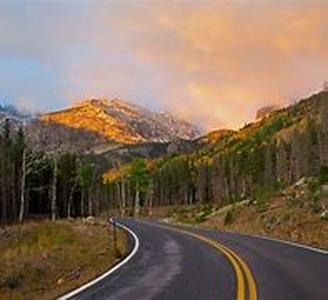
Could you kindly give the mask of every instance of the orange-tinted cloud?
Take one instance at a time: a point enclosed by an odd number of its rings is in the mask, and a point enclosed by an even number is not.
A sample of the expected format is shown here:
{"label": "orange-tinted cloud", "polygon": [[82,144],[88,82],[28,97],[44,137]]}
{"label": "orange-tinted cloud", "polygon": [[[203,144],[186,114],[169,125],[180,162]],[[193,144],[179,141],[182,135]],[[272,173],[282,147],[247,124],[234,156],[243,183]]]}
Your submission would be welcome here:
{"label": "orange-tinted cloud", "polygon": [[211,128],[217,126],[239,126],[244,122],[253,118],[256,109],[264,105],[276,103],[283,104],[308,93],[319,87],[328,75],[328,2],[308,2],[298,1],[282,2],[256,1],[234,2],[230,4],[218,4],[211,2],[168,5],[163,4],[143,11],[136,9],[130,19],[119,20],[121,42],[127,45],[134,53],[139,61],[150,66],[167,80],[167,91],[159,97],[165,106],[201,123],[206,127]]}
{"label": "orange-tinted cloud", "polygon": [[[328,78],[328,0],[281,0],[271,1],[255,0],[217,1],[213,0],[95,1],[61,1],[51,4],[35,4],[21,9],[21,1],[9,0],[7,5],[0,4],[0,56],[26,56],[46,66],[46,70],[59,81],[52,85],[59,97],[73,99],[91,96],[115,95],[154,108],[160,108],[172,111],[209,129],[220,127],[237,127],[254,118],[256,109],[269,104],[285,104],[318,89]],[[33,93],[43,101],[44,94],[37,95],[39,89],[37,83],[27,98],[23,90],[20,96],[30,99]],[[0,85],[4,86],[7,74],[2,75],[0,69]]]}

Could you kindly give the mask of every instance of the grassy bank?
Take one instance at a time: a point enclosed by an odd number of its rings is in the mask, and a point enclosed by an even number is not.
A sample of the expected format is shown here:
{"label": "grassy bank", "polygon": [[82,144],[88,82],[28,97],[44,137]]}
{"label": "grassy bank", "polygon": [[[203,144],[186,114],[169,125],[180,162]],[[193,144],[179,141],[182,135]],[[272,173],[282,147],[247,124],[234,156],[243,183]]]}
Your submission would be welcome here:
{"label": "grassy bank", "polygon": [[53,222],[47,221],[26,223],[21,228],[17,225],[1,228],[0,235],[0,299],[52,299],[70,289],[77,287],[105,271],[125,253],[127,245],[126,235],[120,231],[117,232],[117,246],[114,248],[112,228],[103,221],[82,222],[80,219],[75,221],[61,221]]}
{"label": "grassy bank", "polygon": [[[219,230],[228,230],[244,233],[268,236],[301,243],[321,248],[328,249],[328,186],[322,187],[316,185],[314,179],[304,179],[294,185],[282,191],[272,195],[263,195],[251,201],[244,201],[229,205],[222,208],[218,208],[213,205],[183,206],[154,208],[152,216],[157,219],[166,219],[167,222],[197,225],[212,228]],[[320,193],[320,189],[325,191]]]}
{"label": "grassy bank", "polygon": [[321,218],[320,214],[310,212],[309,210],[301,206],[290,206],[282,197],[275,197],[265,206],[253,204],[249,204],[238,208],[233,207],[226,212],[219,212],[211,216],[202,223],[202,226],[218,229],[237,231],[242,233],[255,234],[283,239],[321,248],[328,249],[328,221]]}

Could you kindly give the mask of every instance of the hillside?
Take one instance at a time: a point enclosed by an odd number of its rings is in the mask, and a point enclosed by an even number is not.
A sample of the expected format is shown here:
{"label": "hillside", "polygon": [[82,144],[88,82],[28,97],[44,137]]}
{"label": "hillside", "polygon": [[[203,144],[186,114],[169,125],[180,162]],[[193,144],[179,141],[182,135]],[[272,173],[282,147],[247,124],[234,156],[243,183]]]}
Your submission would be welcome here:
{"label": "hillside", "polygon": [[193,139],[199,135],[199,130],[195,127],[182,120],[180,120],[167,113],[162,113],[154,112],[142,107],[117,99],[92,99],[81,102],[70,108],[61,111],[45,114],[40,117],[40,120],[47,123],[61,124],[70,128],[85,130],[98,135],[106,139],[119,144],[132,144],[150,142],[167,142],[176,139]]}
{"label": "hillside", "polygon": [[[277,192],[293,184],[303,178],[314,178],[314,188],[313,193],[319,196],[308,199],[311,207],[317,207],[309,213],[321,214],[326,209],[320,198],[320,186],[326,184],[326,179],[318,181],[319,176],[326,178],[328,159],[328,93],[323,91],[288,107],[273,111],[261,119],[249,124],[237,131],[223,131],[210,134],[202,138],[193,152],[163,157],[146,165],[145,177],[150,180],[143,188],[140,201],[147,211],[154,206],[177,205],[210,204],[219,207],[243,200],[260,201],[268,199]],[[132,164],[131,170],[125,166],[121,174],[115,169],[116,176],[107,176],[109,184],[123,184],[124,188],[130,185],[126,183],[135,171]],[[134,207],[134,198],[125,201]],[[122,199],[118,193],[116,201],[120,202]],[[125,193],[133,196],[133,191]],[[155,195],[150,202],[150,195]]]}

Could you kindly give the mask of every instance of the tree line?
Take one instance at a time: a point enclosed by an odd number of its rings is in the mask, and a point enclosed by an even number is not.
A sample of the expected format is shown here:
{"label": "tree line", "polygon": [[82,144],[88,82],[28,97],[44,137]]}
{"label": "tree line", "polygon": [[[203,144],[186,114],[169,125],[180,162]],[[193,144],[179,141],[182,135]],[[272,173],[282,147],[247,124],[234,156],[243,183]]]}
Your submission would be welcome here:
{"label": "tree line", "polygon": [[22,222],[27,218],[43,218],[48,217],[53,220],[60,218],[81,217],[98,214],[104,210],[109,209],[108,188],[103,183],[102,172],[96,164],[93,157],[58,151],[48,152],[39,151],[27,146],[23,129],[14,129],[8,118],[2,123],[0,134],[0,222]]}

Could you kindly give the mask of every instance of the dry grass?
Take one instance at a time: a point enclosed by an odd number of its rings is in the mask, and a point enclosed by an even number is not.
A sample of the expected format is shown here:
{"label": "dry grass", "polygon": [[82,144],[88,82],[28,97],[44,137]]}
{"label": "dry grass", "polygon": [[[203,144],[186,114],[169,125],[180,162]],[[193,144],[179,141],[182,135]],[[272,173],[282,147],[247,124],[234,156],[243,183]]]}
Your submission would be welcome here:
{"label": "dry grass", "polygon": [[323,248],[328,249],[328,221],[320,219],[320,214],[311,212],[307,206],[303,205],[296,205],[290,206],[284,198],[280,197],[275,197],[266,205],[247,205],[238,208],[232,209],[229,215],[229,220],[227,220],[227,213],[218,214],[211,217],[205,221],[202,225],[213,228],[236,231],[244,233],[256,234],[278,238],[302,243]]}
{"label": "dry grass", "polygon": [[[328,221],[320,218],[320,212],[313,213],[310,203],[294,203],[291,205],[285,197],[278,196],[267,200],[265,203],[252,204],[251,202],[246,201],[224,207],[211,214],[208,214],[208,208],[201,206],[192,206],[162,207],[154,208],[152,218],[159,219],[165,219],[171,223],[190,224],[198,225],[219,230],[226,230],[237,231],[243,233],[256,234],[288,240],[322,248],[328,249]],[[321,203],[324,207],[328,207],[328,198],[321,199]],[[204,220],[197,216],[201,216],[205,215]]]}
{"label": "dry grass", "polygon": [[107,223],[98,221],[95,225],[84,225],[79,221],[58,221],[54,223],[47,221],[40,222],[29,222],[22,227],[16,226],[10,226],[4,229],[0,234],[0,299],[51,299],[95,277],[109,268],[126,250],[127,243],[125,234],[119,231],[117,249],[114,249],[112,231]]}

